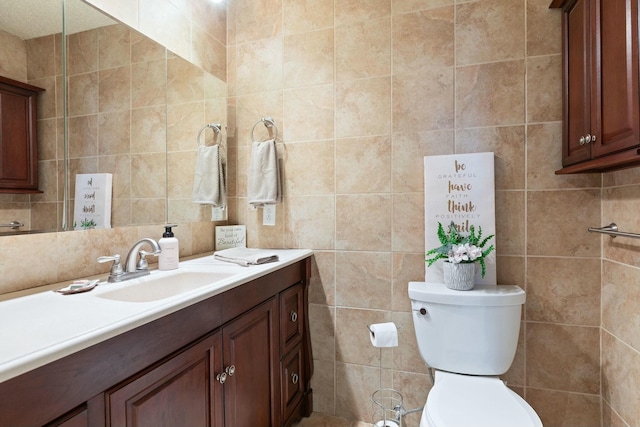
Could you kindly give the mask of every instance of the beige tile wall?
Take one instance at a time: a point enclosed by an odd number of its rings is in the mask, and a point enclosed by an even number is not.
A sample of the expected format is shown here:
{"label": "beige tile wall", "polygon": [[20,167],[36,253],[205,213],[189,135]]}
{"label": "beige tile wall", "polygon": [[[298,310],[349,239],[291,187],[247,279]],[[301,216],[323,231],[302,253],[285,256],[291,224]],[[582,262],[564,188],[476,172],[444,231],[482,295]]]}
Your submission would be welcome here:
{"label": "beige tile wall", "polygon": [[[423,405],[431,383],[416,348],[406,282],[424,278],[423,155],[492,151],[496,154],[497,254],[499,283],[521,285],[528,293],[517,357],[505,379],[537,409],[546,426],[601,426],[600,334],[601,272],[600,237],[586,232],[587,227],[608,220],[602,216],[601,175],[559,176],[561,137],[561,64],[560,11],[548,9],[549,0],[400,1],[235,0],[229,4],[228,61],[229,121],[237,139],[237,221],[247,224],[250,246],[307,247],[316,250],[310,309],[315,366],[313,381],[315,411],[352,419],[370,420],[370,394],[381,385],[399,388],[411,408]],[[273,116],[280,130],[279,149],[285,177],[283,203],[277,207],[276,227],[261,226],[261,215],[247,207],[245,191],[251,128],[263,116]],[[620,358],[638,354],[621,342],[603,356],[604,374],[616,379],[601,385],[613,410],[605,411],[609,418],[634,406],[617,402],[632,390],[633,382],[616,369]],[[366,324],[392,320],[400,327],[400,347],[380,353],[369,345]],[[623,326],[621,310],[613,310],[618,316],[616,337],[631,333],[632,325]],[[407,426],[418,426],[419,413],[407,418]],[[638,414],[620,414],[630,423]]]}
{"label": "beige tile wall", "polygon": [[[602,324],[601,332],[602,364],[601,370],[603,413],[603,426],[636,426],[640,417],[640,373],[640,314],[637,309],[640,302],[639,272],[637,267],[640,263],[640,244],[635,240],[603,237]],[[640,226],[638,215],[638,196],[640,189],[640,174],[638,169],[629,169],[604,175],[604,187],[602,201],[602,224],[616,222],[621,230],[637,231]]]}
{"label": "beige tile wall", "polygon": [[[124,25],[118,24],[69,35],[67,46],[69,163],[71,199],[75,193],[75,175],[81,173],[112,173],[114,177],[112,225],[164,223],[166,216],[166,138],[167,78],[167,51]],[[132,46],[145,45],[145,56],[138,56]]]}
{"label": "beige tile wall", "polygon": [[27,80],[27,54],[26,43],[18,37],[4,31],[0,31],[0,57],[2,60],[0,63],[0,76],[6,77],[23,82]]}
{"label": "beige tile wall", "polygon": [[87,2],[106,12],[116,19],[156,41],[182,57],[220,79],[225,80],[226,66],[226,7],[224,2],[217,4],[211,1],[201,0],[188,1],[180,0],[87,0]]}

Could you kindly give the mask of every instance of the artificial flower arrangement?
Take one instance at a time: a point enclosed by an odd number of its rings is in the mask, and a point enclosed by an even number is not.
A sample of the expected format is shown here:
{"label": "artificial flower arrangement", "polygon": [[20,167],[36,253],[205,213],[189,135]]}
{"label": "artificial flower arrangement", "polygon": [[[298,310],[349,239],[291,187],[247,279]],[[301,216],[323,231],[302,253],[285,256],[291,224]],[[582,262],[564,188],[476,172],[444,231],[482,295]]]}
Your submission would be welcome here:
{"label": "artificial flower arrangement", "polygon": [[429,266],[433,265],[437,260],[442,259],[454,264],[463,263],[471,263],[478,262],[481,266],[481,271],[482,277],[484,277],[486,268],[485,263],[485,258],[495,249],[493,244],[484,249],[488,242],[494,237],[494,234],[482,239],[482,228],[478,226],[478,233],[475,232],[475,228],[472,224],[469,229],[469,235],[462,235],[457,229],[453,221],[449,225],[447,233],[439,221],[438,226],[437,235],[442,246],[429,250],[426,254],[426,261]]}

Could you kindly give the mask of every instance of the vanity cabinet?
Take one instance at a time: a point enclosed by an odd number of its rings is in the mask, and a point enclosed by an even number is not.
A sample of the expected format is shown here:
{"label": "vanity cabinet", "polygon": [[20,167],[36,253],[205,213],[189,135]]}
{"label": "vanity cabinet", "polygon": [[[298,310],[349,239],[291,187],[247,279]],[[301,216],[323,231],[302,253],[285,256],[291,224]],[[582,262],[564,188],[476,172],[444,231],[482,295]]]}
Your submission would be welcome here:
{"label": "vanity cabinet", "polygon": [[562,8],[563,36],[563,125],[562,168],[555,173],[562,174],[585,172],[600,172],[640,165],[640,107],[638,49],[638,0],[553,0],[551,8]]}
{"label": "vanity cabinet", "polygon": [[220,406],[222,392],[220,385],[213,382],[213,373],[221,371],[221,334],[217,333],[207,337],[187,349],[105,393],[105,400],[108,426],[119,427],[150,426],[181,426],[202,427],[221,426],[222,411]]}
{"label": "vanity cabinet", "polygon": [[277,308],[274,297],[194,345],[105,394],[109,427],[170,426],[213,427],[249,426],[264,427],[279,425],[277,415],[279,411],[277,405],[278,375],[277,330],[274,326],[274,316]]}
{"label": "vanity cabinet", "polygon": [[310,382],[313,367],[307,314],[310,258],[306,258],[225,292],[197,303],[0,384],[0,427],[36,426],[79,427],[167,426],[212,427],[288,427],[312,412],[312,392]]}
{"label": "vanity cabinet", "polygon": [[24,83],[0,76],[0,193],[39,193],[38,184],[37,125],[37,96],[43,89]]}
{"label": "vanity cabinet", "polygon": [[226,380],[223,385],[224,389],[224,427],[245,426],[266,427],[280,425],[279,392],[279,365],[277,301],[275,297],[222,329],[225,368],[216,381],[221,382],[226,373]]}

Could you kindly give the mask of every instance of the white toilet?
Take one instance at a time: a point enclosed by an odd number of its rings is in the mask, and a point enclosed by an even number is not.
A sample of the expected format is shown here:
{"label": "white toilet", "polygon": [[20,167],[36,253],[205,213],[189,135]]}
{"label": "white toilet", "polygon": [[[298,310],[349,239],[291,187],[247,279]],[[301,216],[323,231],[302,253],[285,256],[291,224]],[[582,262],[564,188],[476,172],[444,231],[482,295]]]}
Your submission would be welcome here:
{"label": "white toilet", "polygon": [[476,285],[472,291],[461,291],[451,290],[441,283],[409,282],[409,289],[416,336],[420,354],[427,364],[436,370],[434,385],[428,395],[419,427],[542,427],[542,423],[533,409],[517,394],[508,388],[498,377],[509,369],[515,355],[519,334],[522,306],[525,301],[525,292],[517,286],[502,286]]}

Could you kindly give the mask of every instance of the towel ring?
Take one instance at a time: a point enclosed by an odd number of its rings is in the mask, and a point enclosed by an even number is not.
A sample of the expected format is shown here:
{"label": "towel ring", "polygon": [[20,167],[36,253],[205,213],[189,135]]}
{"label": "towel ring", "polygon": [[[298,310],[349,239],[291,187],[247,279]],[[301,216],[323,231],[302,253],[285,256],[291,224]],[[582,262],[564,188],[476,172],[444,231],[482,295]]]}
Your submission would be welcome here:
{"label": "towel ring", "polygon": [[278,136],[278,128],[273,118],[271,117],[264,117],[259,120],[259,121],[255,123],[251,131],[251,140],[255,142],[254,133],[255,129],[258,124],[263,123],[267,129],[272,127],[275,128],[275,135],[274,140],[278,141],[277,140]]}
{"label": "towel ring", "polygon": [[[210,123],[208,124],[207,124],[202,128],[198,134],[197,140],[197,144],[199,147],[202,146],[206,146],[206,142],[205,144],[201,144],[201,136],[204,131],[208,128],[210,128],[214,131],[215,135],[214,144],[216,144],[220,145],[222,142],[222,131],[221,124],[219,123]],[[219,142],[217,142],[219,136]]]}

